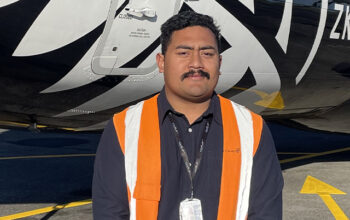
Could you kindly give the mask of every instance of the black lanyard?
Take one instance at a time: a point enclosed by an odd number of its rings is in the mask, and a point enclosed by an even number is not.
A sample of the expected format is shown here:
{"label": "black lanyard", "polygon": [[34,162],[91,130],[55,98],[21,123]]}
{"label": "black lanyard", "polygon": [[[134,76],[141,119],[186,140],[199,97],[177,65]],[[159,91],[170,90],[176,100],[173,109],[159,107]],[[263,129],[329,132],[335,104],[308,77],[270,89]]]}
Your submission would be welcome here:
{"label": "black lanyard", "polygon": [[169,118],[174,130],[177,142],[180,152],[181,155],[185,164],[186,169],[190,179],[191,189],[191,200],[193,197],[194,188],[193,185],[193,180],[198,169],[201,161],[205,142],[207,138],[212,118],[210,117],[207,121],[206,119],[206,124],[204,130],[202,134],[202,138],[200,143],[200,147],[196,155],[196,159],[192,171],[191,169],[191,165],[188,158],[188,155],[185,149],[182,141],[174,118],[172,113],[170,111],[168,114]]}

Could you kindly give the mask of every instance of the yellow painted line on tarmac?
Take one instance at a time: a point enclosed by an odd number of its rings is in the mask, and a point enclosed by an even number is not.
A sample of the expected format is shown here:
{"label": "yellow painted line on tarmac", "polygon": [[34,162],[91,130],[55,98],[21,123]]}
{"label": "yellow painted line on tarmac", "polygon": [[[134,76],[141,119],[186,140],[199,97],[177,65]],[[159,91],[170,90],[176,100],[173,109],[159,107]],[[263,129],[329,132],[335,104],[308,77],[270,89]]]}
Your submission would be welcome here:
{"label": "yellow painted line on tarmac", "polygon": [[[14,122],[8,121],[0,121],[0,124],[3,125],[13,126],[20,127],[28,127],[31,125],[27,123]],[[37,125],[38,128],[45,128],[48,126],[42,125]]]}
{"label": "yellow painted line on tarmac", "polygon": [[300,192],[302,194],[316,194],[320,196],[320,197],[328,208],[336,220],[349,220],[349,218],[348,218],[340,207],[332,197],[331,195],[338,194],[342,195],[346,195],[346,193],[312,176],[307,176],[307,177],[302,188]]}
{"label": "yellow painted line on tarmac", "polygon": [[292,162],[300,160],[307,159],[320,156],[342,152],[349,151],[350,149],[350,147],[348,147],[346,148],[338,149],[330,151],[328,151],[317,153],[313,153],[308,155],[300,156],[292,158],[280,160],[281,165],[282,164],[285,163]]}
{"label": "yellow painted line on tarmac", "polygon": [[323,201],[329,209],[336,220],[349,220],[349,219],[343,211],[331,196],[332,195],[326,194],[328,195],[320,194],[319,195]]}
{"label": "yellow painted line on tarmac", "polygon": [[241,90],[245,91],[246,90],[254,93],[259,96],[260,96],[261,100],[258,101],[253,104],[261,106],[268,108],[275,109],[284,109],[285,107],[283,98],[280,91],[276,91],[271,93],[267,93],[263,91],[259,90],[251,89],[240,87],[238,87],[234,86],[233,89]]}
{"label": "yellow painted line on tarmac", "polygon": [[86,200],[68,203],[67,204],[59,205],[48,207],[37,209],[25,212],[15,214],[11,215],[5,216],[0,217],[0,220],[7,220],[18,219],[36,215],[50,212],[60,210],[65,208],[69,208],[74,207],[85,205],[92,203],[91,199],[87,200]]}
{"label": "yellow painted line on tarmac", "polygon": [[[26,123],[15,122],[7,121],[0,121],[0,125],[4,125],[17,127],[21,127],[25,128],[30,126],[30,124]],[[79,129],[63,127],[59,128],[59,126],[57,129],[65,130],[70,131],[79,131]],[[37,128],[46,128],[49,126],[37,124]]]}
{"label": "yellow painted line on tarmac", "polygon": [[38,155],[22,156],[4,157],[0,157],[0,160],[5,160],[22,159],[29,159],[46,158],[56,158],[73,157],[89,157],[97,155],[95,154],[64,154],[62,155]]}
{"label": "yellow painted line on tarmac", "polygon": [[277,152],[278,155],[292,155],[290,154],[299,155],[307,155],[312,154],[314,153],[306,152]]}

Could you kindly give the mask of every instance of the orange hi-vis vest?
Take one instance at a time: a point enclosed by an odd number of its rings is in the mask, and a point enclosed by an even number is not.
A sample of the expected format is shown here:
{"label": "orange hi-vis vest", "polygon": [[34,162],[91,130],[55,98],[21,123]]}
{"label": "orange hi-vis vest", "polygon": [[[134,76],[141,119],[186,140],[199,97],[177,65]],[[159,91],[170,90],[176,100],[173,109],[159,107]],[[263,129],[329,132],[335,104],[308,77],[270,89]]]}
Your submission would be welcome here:
{"label": "orange hi-vis vest", "polygon": [[[130,220],[156,220],[158,215],[158,206],[161,196],[161,149],[157,99],[158,95],[130,107],[119,113],[114,115],[113,120],[120,146],[125,158],[125,167],[130,213]],[[223,131],[223,154],[220,195],[217,220],[242,220],[247,218],[252,169],[253,161],[253,157],[258,147],[262,130],[263,121],[260,116],[229,100],[219,96],[222,117]]]}

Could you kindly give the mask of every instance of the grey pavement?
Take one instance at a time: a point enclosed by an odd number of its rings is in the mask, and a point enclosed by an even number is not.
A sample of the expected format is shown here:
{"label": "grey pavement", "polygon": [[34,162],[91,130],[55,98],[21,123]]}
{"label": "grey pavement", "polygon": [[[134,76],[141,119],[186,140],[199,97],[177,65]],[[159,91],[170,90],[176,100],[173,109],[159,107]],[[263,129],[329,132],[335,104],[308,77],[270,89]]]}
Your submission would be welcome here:
{"label": "grey pavement", "polygon": [[[32,210],[34,214],[21,219],[88,219],[92,219],[91,203],[83,205],[76,203],[84,200],[91,199],[91,185],[94,155],[100,137],[100,133],[85,133],[44,131],[37,133],[21,129],[0,129],[0,220],[12,218],[5,216],[11,216],[15,214],[22,214]],[[348,218],[350,214],[350,162],[350,150],[345,149],[350,146],[350,135],[339,134],[297,129],[271,122],[268,123],[273,135],[281,164],[285,181],[283,196],[283,218],[288,220],[297,219],[336,219],[318,194],[299,194],[307,176],[312,176],[348,194],[345,195],[331,195],[337,205]],[[43,208],[52,207],[68,203],[79,205],[74,207],[68,207],[38,214]],[[327,152],[323,155],[318,156],[314,154],[321,152]],[[299,158],[306,155],[312,156],[305,159]],[[333,150],[341,150],[337,153],[332,153]],[[285,161],[293,157],[293,161]]]}

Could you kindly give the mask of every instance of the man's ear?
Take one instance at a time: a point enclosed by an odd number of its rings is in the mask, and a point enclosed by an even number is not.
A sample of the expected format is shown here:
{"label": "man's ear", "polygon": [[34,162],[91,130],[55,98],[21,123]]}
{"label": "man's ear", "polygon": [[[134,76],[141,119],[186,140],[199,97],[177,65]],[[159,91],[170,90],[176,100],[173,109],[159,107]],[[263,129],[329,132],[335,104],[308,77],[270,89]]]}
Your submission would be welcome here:
{"label": "man's ear", "polygon": [[158,66],[159,72],[162,73],[164,72],[164,55],[161,53],[157,53],[156,57],[156,61]]}
{"label": "man's ear", "polygon": [[223,56],[219,55],[219,75],[221,75],[221,71],[220,70],[222,62],[222,57]]}

